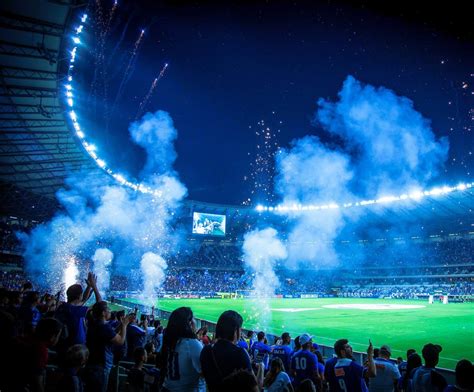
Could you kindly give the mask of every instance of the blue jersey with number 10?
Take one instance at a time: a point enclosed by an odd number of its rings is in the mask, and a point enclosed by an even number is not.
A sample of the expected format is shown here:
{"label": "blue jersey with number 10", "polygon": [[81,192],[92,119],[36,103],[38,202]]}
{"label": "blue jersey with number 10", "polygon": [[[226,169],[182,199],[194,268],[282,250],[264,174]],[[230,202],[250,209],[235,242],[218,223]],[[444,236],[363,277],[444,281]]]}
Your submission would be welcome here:
{"label": "blue jersey with number 10", "polygon": [[295,377],[294,381],[296,386],[298,386],[300,382],[308,378],[313,380],[316,372],[317,372],[318,362],[316,355],[307,350],[300,350],[294,354],[291,360],[291,368],[295,373]]}

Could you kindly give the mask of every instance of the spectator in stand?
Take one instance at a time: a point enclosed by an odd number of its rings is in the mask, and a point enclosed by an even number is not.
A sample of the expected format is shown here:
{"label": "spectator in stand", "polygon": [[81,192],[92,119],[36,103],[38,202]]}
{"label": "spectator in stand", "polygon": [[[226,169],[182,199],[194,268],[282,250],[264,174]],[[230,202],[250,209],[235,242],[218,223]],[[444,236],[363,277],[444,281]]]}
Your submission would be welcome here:
{"label": "spectator in stand", "polygon": [[246,350],[236,345],[240,339],[241,329],[243,322],[242,317],[236,311],[228,310],[221,314],[216,325],[216,338],[217,340],[215,344],[206,346],[202,351],[200,359],[202,367],[202,372],[206,381],[209,392],[219,392],[223,390],[223,380],[234,372],[243,369],[252,372],[250,360],[249,356]]}
{"label": "spectator in stand", "polygon": [[[253,372],[244,369],[240,369],[235,371],[223,379],[221,391],[232,392],[260,392],[260,386],[258,381]],[[259,363],[259,369],[263,369],[263,365]]]}
{"label": "spectator in stand", "polygon": [[290,366],[291,358],[293,351],[290,346],[291,342],[291,337],[288,332],[284,332],[281,337],[281,344],[274,346],[271,354],[272,358],[280,358],[283,364],[283,371],[290,372]]}
{"label": "spectator in stand", "polygon": [[255,342],[254,339],[254,332],[250,330],[251,331],[247,331],[247,333],[244,339],[247,344],[247,349],[249,352],[251,348]]}
{"label": "spectator in stand", "polygon": [[134,360],[134,366],[130,370],[128,374],[127,381],[127,390],[130,392],[143,392],[145,389],[145,378],[147,374],[144,365],[147,361],[147,354],[146,350],[142,347],[136,347],[133,354]]}
{"label": "spectator in stand", "polygon": [[142,324],[141,328],[137,323],[137,312],[131,313],[130,318],[131,320],[127,328],[127,360],[133,360],[134,352],[137,347],[141,347],[144,348],[146,341],[148,330],[148,318],[143,315]]}
{"label": "spectator in stand", "polygon": [[[407,361],[402,361],[398,366],[399,370],[400,373],[402,378],[404,377],[406,372],[407,366]],[[407,360],[412,354],[416,353],[416,350],[414,349],[408,349],[406,355]]]}
{"label": "spectator in stand", "polygon": [[330,392],[344,392],[348,391],[361,392],[369,391],[365,382],[365,377],[375,377],[377,373],[373,357],[373,345],[369,340],[369,346],[367,350],[368,360],[367,365],[367,369],[361,366],[354,361],[352,348],[347,339],[341,339],[335,342],[334,349],[337,357],[331,359],[326,362],[324,376],[328,383]]}
{"label": "spectator in stand", "polygon": [[420,356],[415,352],[410,355],[407,360],[407,364],[404,376],[401,377],[401,381],[399,385],[399,389],[405,392],[411,391],[412,378],[416,369],[422,366],[422,361]]}
{"label": "spectator in stand", "polygon": [[157,325],[157,320],[155,320],[155,329],[151,338],[152,343],[153,342],[155,350],[155,354],[161,352],[162,345],[163,339],[163,328],[161,325]]}
{"label": "spectator in stand", "polygon": [[92,308],[92,318],[88,326],[86,338],[86,343],[90,353],[88,365],[86,369],[86,391],[97,392],[106,392],[107,388],[110,371],[113,365],[113,347],[116,345],[123,345],[126,339],[127,327],[132,317],[128,316],[120,319],[121,324],[118,334],[107,322],[110,316],[110,310],[106,301],[101,301],[94,304]]}
{"label": "spectator in stand", "polygon": [[290,379],[288,375],[285,371],[284,365],[282,361],[279,357],[274,357],[276,358],[272,359],[270,369],[265,378],[263,384],[265,392],[292,392],[293,388]]}
{"label": "spectator in stand", "polygon": [[205,382],[201,377],[201,368],[200,357],[203,347],[201,342],[197,338],[195,321],[192,310],[188,307],[182,307],[173,311],[170,316],[167,327],[164,332],[163,340],[163,344],[159,366],[160,370],[160,377],[166,391],[175,392],[206,392]]}
{"label": "spectator in stand", "polygon": [[27,335],[31,335],[34,331],[37,325],[41,318],[41,314],[37,307],[40,303],[40,297],[38,292],[34,291],[29,291],[25,293],[23,301],[19,309],[18,313],[18,317],[20,330],[20,334]]}
{"label": "spectator in stand", "polygon": [[474,389],[474,366],[470,361],[466,359],[462,359],[457,363],[455,371],[456,379],[456,385],[448,385],[444,391],[445,392],[472,392]]}
{"label": "spectator in stand", "polygon": [[149,364],[156,364],[156,353],[155,349],[154,344],[153,342],[149,342],[145,344],[144,348],[147,354],[147,359],[146,363]]}
{"label": "spectator in stand", "polygon": [[320,351],[318,350],[314,351],[314,353],[317,356],[318,360],[318,368],[319,374],[323,382],[324,380],[325,362],[323,357]]}
{"label": "spectator in stand", "polygon": [[198,339],[201,341],[204,346],[206,346],[210,344],[210,340],[207,334],[208,332],[208,331],[207,327],[204,326],[198,330],[197,335]]}
{"label": "spectator in stand", "polygon": [[412,392],[442,392],[447,386],[446,380],[435,368],[439,361],[439,354],[442,350],[442,346],[429,343],[423,347],[422,354],[425,364],[425,365],[418,368],[414,373],[412,383]]}
{"label": "spectator in stand", "polygon": [[310,379],[316,386],[320,385],[321,379],[319,375],[317,357],[311,352],[312,342],[312,338],[313,337],[306,333],[299,336],[299,342],[301,345],[301,350],[295,353],[291,359],[291,373],[293,377],[293,383],[295,387],[298,387],[303,380]]}
{"label": "spectator in stand", "polygon": [[81,378],[79,375],[80,370],[86,365],[89,355],[89,351],[85,345],[78,344],[69,348],[64,358],[62,373],[62,376],[58,384],[57,390],[63,392],[81,392],[85,389]]}
{"label": "spectator in stand", "polygon": [[300,350],[301,350],[300,337],[301,336],[297,336],[294,340],[294,346],[293,355]]}
{"label": "spectator in stand", "polygon": [[51,318],[44,318],[39,321],[32,336],[26,337],[15,342],[8,350],[10,354],[8,361],[3,365],[7,367],[1,371],[5,371],[2,382],[6,381],[5,390],[10,391],[22,391],[26,390],[34,392],[44,392],[46,368],[49,356],[49,349],[57,344],[62,328],[62,324],[58,320]]}
{"label": "spectator in stand", "polygon": [[96,299],[96,303],[102,301],[101,295],[97,287],[97,276],[89,272],[86,281],[86,289],[84,293],[81,284],[74,284],[69,287],[66,292],[67,302],[59,306],[54,316],[64,324],[63,333],[58,345],[58,351],[60,355],[65,354],[68,348],[76,344],[86,344],[86,333],[85,318],[89,307],[84,305],[90,297],[93,291]]}
{"label": "spectator in stand", "polygon": [[369,392],[393,392],[396,387],[401,376],[399,371],[397,365],[390,361],[391,351],[390,347],[387,345],[382,345],[379,352],[379,357],[375,359],[376,372],[376,376],[370,380],[369,387]]}
{"label": "spectator in stand", "polygon": [[251,356],[255,364],[263,363],[265,370],[268,370],[270,353],[271,353],[271,348],[265,343],[266,339],[265,333],[261,330],[257,335],[257,342],[254,343],[250,349]]}
{"label": "spectator in stand", "polygon": [[296,392],[317,392],[317,390],[314,384],[311,380],[307,379],[305,381],[304,379],[296,390]]}

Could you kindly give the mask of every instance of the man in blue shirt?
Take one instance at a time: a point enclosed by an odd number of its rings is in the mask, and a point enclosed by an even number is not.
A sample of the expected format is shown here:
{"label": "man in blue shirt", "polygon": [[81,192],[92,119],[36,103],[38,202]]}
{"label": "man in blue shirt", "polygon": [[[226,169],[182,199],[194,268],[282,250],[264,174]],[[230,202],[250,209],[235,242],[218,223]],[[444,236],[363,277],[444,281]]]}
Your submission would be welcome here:
{"label": "man in blue shirt", "polygon": [[332,358],[326,362],[324,375],[329,385],[330,392],[367,392],[368,389],[365,383],[364,376],[375,377],[376,371],[373,355],[373,345],[369,340],[369,346],[367,350],[368,358],[368,368],[366,369],[353,360],[352,352],[352,348],[348,343],[348,339],[341,339],[335,342],[334,348],[337,358]]}
{"label": "man in blue shirt", "polygon": [[301,349],[292,356],[290,368],[291,368],[291,374],[294,379],[294,386],[298,387],[303,380],[309,379],[316,385],[320,385],[320,376],[318,370],[318,360],[315,354],[311,353],[312,343],[312,338],[313,337],[306,333],[299,336],[299,342],[301,345]]}
{"label": "man in blue shirt", "polygon": [[427,343],[422,350],[422,355],[426,364],[418,368],[413,375],[412,388],[412,392],[423,392],[427,391],[438,392],[442,392],[447,386],[446,380],[435,368],[439,360],[439,354],[442,350],[442,346],[430,343]]}
{"label": "man in blue shirt", "polygon": [[284,365],[284,371],[288,373],[290,369],[291,356],[293,352],[290,346],[291,340],[290,333],[286,332],[282,334],[281,340],[281,344],[273,347],[272,352],[272,358],[280,358]]}
{"label": "man in blue shirt", "polygon": [[137,316],[136,313],[131,313],[131,321],[127,328],[127,337],[126,341],[127,347],[127,356],[128,360],[133,360],[133,354],[136,348],[139,347],[143,348],[146,343],[148,322],[146,318],[144,319],[143,324],[143,329],[138,325],[136,321]]}
{"label": "man in blue shirt", "polygon": [[390,361],[391,351],[390,347],[388,345],[384,345],[380,347],[379,357],[374,360],[377,372],[376,377],[371,380],[369,386],[369,392],[393,392],[398,383],[400,377],[400,373],[396,364]]}
{"label": "man in blue shirt", "polygon": [[106,322],[110,316],[110,310],[106,301],[96,302],[92,308],[92,313],[93,319],[89,324],[86,339],[86,344],[89,350],[89,357],[86,370],[86,385],[88,385],[88,390],[94,392],[106,392],[110,371],[113,365],[113,353],[112,349],[114,345],[123,345],[126,338],[127,326],[130,321],[130,316],[120,318],[120,327],[118,333]]}
{"label": "man in blue shirt", "polygon": [[252,346],[250,350],[252,359],[253,359],[254,363],[263,363],[265,370],[268,370],[269,362],[269,356],[271,352],[271,348],[265,342],[265,334],[262,330],[257,335],[257,341]]}

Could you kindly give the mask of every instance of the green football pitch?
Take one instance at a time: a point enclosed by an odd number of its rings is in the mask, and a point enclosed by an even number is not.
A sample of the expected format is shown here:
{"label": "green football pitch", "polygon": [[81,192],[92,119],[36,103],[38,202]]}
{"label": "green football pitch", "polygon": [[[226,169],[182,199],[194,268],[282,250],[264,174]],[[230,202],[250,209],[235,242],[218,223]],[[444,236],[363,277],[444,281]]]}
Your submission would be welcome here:
{"label": "green football pitch", "polygon": [[441,353],[439,366],[453,369],[459,359],[466,358],[472,361],[474,357],[474,303],[452,303],[444,305],[440,303],[429,304],[425,301],[365,299],[325,298],[323,299],[273,299],[269,301],[270,312],[266,314],[262,310],[262,304],[253,299],[161,299],[156,303],[160,309],[170,311],[182,306],[191,306],[196,318],[215,322],[223,311],[231,309],[240,313],[244,319],[244,328],[256,330],[262,329],[271,334],[279,335],[286,330],[294,337],[305,332],[312,334],[316,343],[332,346],[338,338],[348,338],[355,351],[365,351],[370,338],[376,348],[386,343],[392,347],[392,357],[401,356],[405,358],[407,348],[415,348],[419,354],[423,345],[429,342],[442,345],[443,349]]}

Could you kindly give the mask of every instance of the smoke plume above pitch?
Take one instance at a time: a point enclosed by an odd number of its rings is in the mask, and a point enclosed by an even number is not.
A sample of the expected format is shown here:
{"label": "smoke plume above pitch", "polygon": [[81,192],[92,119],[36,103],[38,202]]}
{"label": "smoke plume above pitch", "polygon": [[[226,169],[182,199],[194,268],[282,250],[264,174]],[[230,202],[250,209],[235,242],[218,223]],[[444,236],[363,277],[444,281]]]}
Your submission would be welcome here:
{"label": "smoke plume above pitch", "polygon": [[244,235],[243,251],[244,255],[243,259],[246,266],[251,271],[253,278],[252,285],[259,308],[263,313],[260,321],[267,321],[266,319],[270,313],[269,298],[273,297],[280,283],[274,271],[275,266],[278,261],[287,258],[287,253],[285,247],[279,238],[277,231],[273,228],[268,228],[261,230],[255,230]]}
{"label": "smoke plume above pitch", "polygon": [[[155,113],[148,113],[139,121],[130,125],[131,139],[145,149],[147,156],[147,162],[141,173],[140,182],[153,189],[155,193],[134,192],[118,184],[111,178],[102,173],[81,173],[67,178],[67,188],[58,192],[57,197],[64,210],[50,221],[35,228],[29,236],[22,235],[27,249],[24,254],[27,265],[27,272],[45,287],[54,288],[58,286],[62,270],[67,259],[74,256],[79,260],[79,267],[81,274],[86,267],[86,261],[92,258],[100,248],[106,248],[115,256],[108,266],[109,270],[126,277],[135,276],[131,272],[141,270],[141,259],[150,251],[159,257],[166,258],[173,254],[181,240],[181,232],[173,229],[173,218],[187,192],[173,168],[176,155],[173,144],[177,136],[177,132],[170,117],[166,112],[159,111]],[[135,282],[135,289],[146,286],[146,282]],[[104,259],[100,258],[103,263],[95,261],[96,266],[105,267]]]}
{"label": "smoke plume above pitch", "polygon": [[93,265],[93,271],[97,278],[97,284],[102,296],[104,297],[108,291],[110,284],[110,268],[113,258],[113,253],[109,249],[103,248],[97,249],[92,257]]}
{"label": "smoke plume above pitch", "polygon": [[140,263],[141,269],[143,275],[144,287],[142,294],[142,298],[148,306],[152,306],[154,303],[153,299],[155,298],[157,292],[162,285],[165,279],[165,275],[167,266],[167,262],[160,256],[152,252],[148,252],[143,255]]}
{"label": "smoke plume above pitch", "polygon": [[440,172],[447,158],[449,145],[446,138],[437,139],[432,130],[429,121],[415,110],[413,102],[407,98],[398,96],[388,88],[365,85],[350,76],[345,81],[336,102],[319,98],[314,124],[320,132],[321,137],[307,136],[293,141],[288,149],[282,149],[277,155],[276,164],[277,170],[275,188],[283,204],[322,205],[322,210],[288,213],[292,221],[287,240],[288,256],[287,266],[295,269],[307,264],[315,269],[338,265],[338,256],[333,243],[349,221],[355,225],[363,211],[359,209],[341,209],[344,203],[413,191],[423,187]]}

